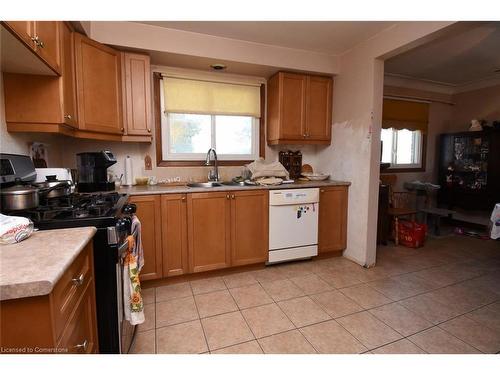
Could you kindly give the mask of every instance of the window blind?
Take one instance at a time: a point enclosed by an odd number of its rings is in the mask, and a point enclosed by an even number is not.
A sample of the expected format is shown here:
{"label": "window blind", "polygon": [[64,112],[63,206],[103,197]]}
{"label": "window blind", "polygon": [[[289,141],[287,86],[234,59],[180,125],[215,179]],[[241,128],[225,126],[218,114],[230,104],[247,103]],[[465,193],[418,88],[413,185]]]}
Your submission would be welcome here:
{"label": "window blind", "polygon": [[163,78],[165,108],[166,112],[181,113],[204,114],[231,115],[251,116],[260,118],[260,87],[253,85],[214,82],[201,80],[168,77]]}
{"label": "window blind", "polygon": [[407,129],[413,131],[419,130],[426,134],[428,126],[429,103],[404,100],[390,99],[383,99],[382,128],[386,129],[393,128],[398,130]]}

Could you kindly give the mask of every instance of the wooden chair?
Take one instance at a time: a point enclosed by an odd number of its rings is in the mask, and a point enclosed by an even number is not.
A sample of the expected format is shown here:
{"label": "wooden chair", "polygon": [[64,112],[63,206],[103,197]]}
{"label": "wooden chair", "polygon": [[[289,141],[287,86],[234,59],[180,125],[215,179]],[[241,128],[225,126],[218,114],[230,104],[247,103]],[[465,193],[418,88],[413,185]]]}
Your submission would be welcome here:
{"label": "wooden chair", "polygon": [[417,199],[416,192],[402,191],[394,191],[394,186],[397,181],[397,175],[393,174],[383,174],[379,176],[382,183],[389,186],[389,208],[387,212],[393,228],[393,236],[395,244],[399,245],[399,238],[398,234],[399,230],[399,218],[409,216],[414,221],[418,211],[417,208]]}
{"label": "wooden chair", "polygon": [[399,244],[399,218],[404,217],[409,217],[414,220],[417,213],[416,196],[416,192],[398,191],[399,192],[392,191],[390,194],[390,205],[388,211],[388,215],[391,217],[394,224],[393,228],[394,232],[394,237],[395,245],[398,246]]}

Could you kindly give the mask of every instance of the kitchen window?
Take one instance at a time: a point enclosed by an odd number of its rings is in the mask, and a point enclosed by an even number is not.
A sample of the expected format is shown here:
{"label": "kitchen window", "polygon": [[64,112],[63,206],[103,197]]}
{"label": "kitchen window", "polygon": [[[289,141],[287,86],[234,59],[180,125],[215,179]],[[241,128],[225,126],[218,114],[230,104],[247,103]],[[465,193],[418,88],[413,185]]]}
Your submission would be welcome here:
{"label": "kitchen window", "polygon": [[426,138],[428,123],[428,116],[429,106],[428,102],[408,100],[396,98],[384,98],[383,106],[381,138],[382,144],[381,162],[391,164],[386,172],[400,172],[425,171],[426,144]]}
{"label": "kitchen window", "polygon": [[261,144],[261,91],[260,84],[254,84],[248,85],[171,77],[162,77],[158,86],[159,90],[161,149],[159,160],[159,165],[203,165],[208,149],[215,148],[221,164],[234,165],[244,164],[259,158],[262,149]]}

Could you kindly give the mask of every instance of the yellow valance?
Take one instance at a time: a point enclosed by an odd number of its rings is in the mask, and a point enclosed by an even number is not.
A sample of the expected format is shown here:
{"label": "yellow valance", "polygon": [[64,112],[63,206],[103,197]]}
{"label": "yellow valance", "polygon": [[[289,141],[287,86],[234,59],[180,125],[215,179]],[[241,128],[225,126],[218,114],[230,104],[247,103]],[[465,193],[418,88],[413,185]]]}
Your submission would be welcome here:
{"label": "yellow valance", "polygon": [[419,130],[424,133],[427,132],[428,122],[429,104],[424,102],[410,101],[406,100],[390,99],[385,98],[383,101],[382,126],[384,129],[392,128],[400,130],[407,129],[412,131]]}
{"label": "yellow valance", "polygon": [[251,85],[215,82],[200,80],[169,77],[163,77],[165,108],[166,112],[204,114],[235,115],[261,117],[260,109],[261,105],[260,100],[260,86]]}

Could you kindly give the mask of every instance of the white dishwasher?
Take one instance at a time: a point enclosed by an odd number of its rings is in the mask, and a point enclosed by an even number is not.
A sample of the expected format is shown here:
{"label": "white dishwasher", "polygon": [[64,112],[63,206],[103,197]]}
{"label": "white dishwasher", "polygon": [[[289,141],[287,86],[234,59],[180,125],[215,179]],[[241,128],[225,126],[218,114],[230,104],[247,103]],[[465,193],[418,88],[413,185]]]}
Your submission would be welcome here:
{"label": "white dishwasher", "polygon": [[308,188],[306,189],[296,189],[270,190],[269,195],[269,264],[279,262],[312,257],[318,255],[318,221],[319,199],[319,188]]}

